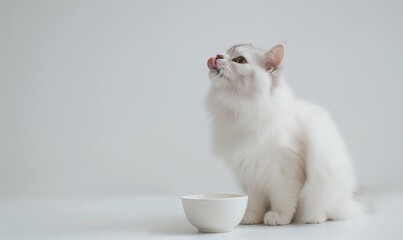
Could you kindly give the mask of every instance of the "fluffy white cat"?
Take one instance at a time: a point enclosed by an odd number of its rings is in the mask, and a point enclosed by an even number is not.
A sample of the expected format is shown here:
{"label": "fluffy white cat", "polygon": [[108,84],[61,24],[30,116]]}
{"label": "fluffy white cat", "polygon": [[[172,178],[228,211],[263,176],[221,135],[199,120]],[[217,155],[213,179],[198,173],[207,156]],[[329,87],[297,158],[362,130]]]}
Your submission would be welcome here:
{"label": "fluffy white cat", "polygon": [[235,173],[244,190],[249,196],[248,206],[242,224],[254,224],[283,225],[288,224],[293,220],[299,223],[319,223],[328,220],[336,220],[352,218],[362,211],[361,206],[354,198],[354,194],[356,182],[351,159],[336,126],[326,111],[317,105],[295,98],[282,73],[282,63],[284,55],[284,46],[280,44],[267,51],[259,49],[249,44],[240,44],[230,48],[226,54],[220,54],[208,60],[209,74],[211,85],[207,98],[208,109],[211,114],[213,152],[225,160]]}

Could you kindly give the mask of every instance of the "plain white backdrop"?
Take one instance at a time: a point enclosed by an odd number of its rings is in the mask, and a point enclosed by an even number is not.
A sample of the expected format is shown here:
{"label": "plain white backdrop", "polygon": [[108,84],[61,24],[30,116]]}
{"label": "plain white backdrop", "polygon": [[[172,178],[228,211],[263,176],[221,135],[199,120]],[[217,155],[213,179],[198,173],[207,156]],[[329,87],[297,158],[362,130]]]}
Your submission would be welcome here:
{"label": "plain white backdrop", "polygon": [[296,95],[324,106],[333,114],[354,158],[360,185],[365,189],[402,189],[403,91],[402,64],[403,60],[402,1],[187,1],[183,0],[161,1],[0,1],[0,198],[10,198],[52,196],[97,196],[151,194],[186,194],[208,192],[235,192],[239,191],[232,175],[223,162],[210,154],[208,120],[204,105],[204,99],[209,86],[206,63],[207,59],[237,43],[252,41],[259,47],[268,48],[284,40],[288,41],[285,60],[286,76]]}

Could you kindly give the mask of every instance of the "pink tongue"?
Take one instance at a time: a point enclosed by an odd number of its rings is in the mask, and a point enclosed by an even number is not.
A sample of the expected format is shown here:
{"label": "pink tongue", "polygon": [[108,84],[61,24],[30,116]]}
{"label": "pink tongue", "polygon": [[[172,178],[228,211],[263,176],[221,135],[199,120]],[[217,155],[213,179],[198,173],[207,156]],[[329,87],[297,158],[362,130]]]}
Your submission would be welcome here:
{"label": "pink tongue", "polygon": [[207,65],[209,69],[213,69],[216,70],[217,68],[215,61],[215,58],[209,58],[207,62]]}

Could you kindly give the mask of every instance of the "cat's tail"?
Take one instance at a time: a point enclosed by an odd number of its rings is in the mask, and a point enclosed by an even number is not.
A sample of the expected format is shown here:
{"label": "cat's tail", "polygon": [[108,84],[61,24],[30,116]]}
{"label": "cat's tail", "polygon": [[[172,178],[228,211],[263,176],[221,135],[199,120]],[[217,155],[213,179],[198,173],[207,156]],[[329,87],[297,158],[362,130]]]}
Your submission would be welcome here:
{"label": "cat's tail", "polygon": [[365,195],[358,194],[354,194],[353,198],[343,202],[339,203],[340,204],[331,215],[333,220],[341,220],[354,218],[363,215],[367,213],[372,212],[373,207],[372,206],[372,200],[369,196]]}
{"label": "cat's tail", "polygon": [[370,213],[374,211],[372,196],[360,193],[355,193],[353,197],[354,201],[359,205],[360,209],[359,213],[362,214]]}

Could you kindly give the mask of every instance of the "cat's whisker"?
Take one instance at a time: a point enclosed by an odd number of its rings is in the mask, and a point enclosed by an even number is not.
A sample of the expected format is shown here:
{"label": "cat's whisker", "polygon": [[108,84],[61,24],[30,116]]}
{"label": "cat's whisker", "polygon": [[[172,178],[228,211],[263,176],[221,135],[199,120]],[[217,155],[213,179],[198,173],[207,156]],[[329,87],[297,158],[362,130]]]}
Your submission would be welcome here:
{"label": "cat's whisker", "polygon": [[224,84],[221,90],[220,97],[221,98],[224,91],[225,91],[227,83],[227,81],[224,77]]}
{"label": "cat's whisker", "polygon": [[225,76],[227,75],[226,71],[228,70],[224,67],[220,69],[220,73],[224,81],[225,81],[223,87],[221,89],[220,96],[219,94],[220,98],[221,98],[227,86],[227,82],[228,80]]}
{"label": "cat's whisker", "polygon": [[223,71],[221,70],[217,72],[216,77],[215,75],[212,79],[211,77],[211,81],[213,81],[217,79],[218,78],[222,77],[223,75]]}
{"label": "cat's whisker", "polygon": [[223,63],[227,70],[228,69],[230,72],[231,70],[229,63],[225,62],[223,62]]}

